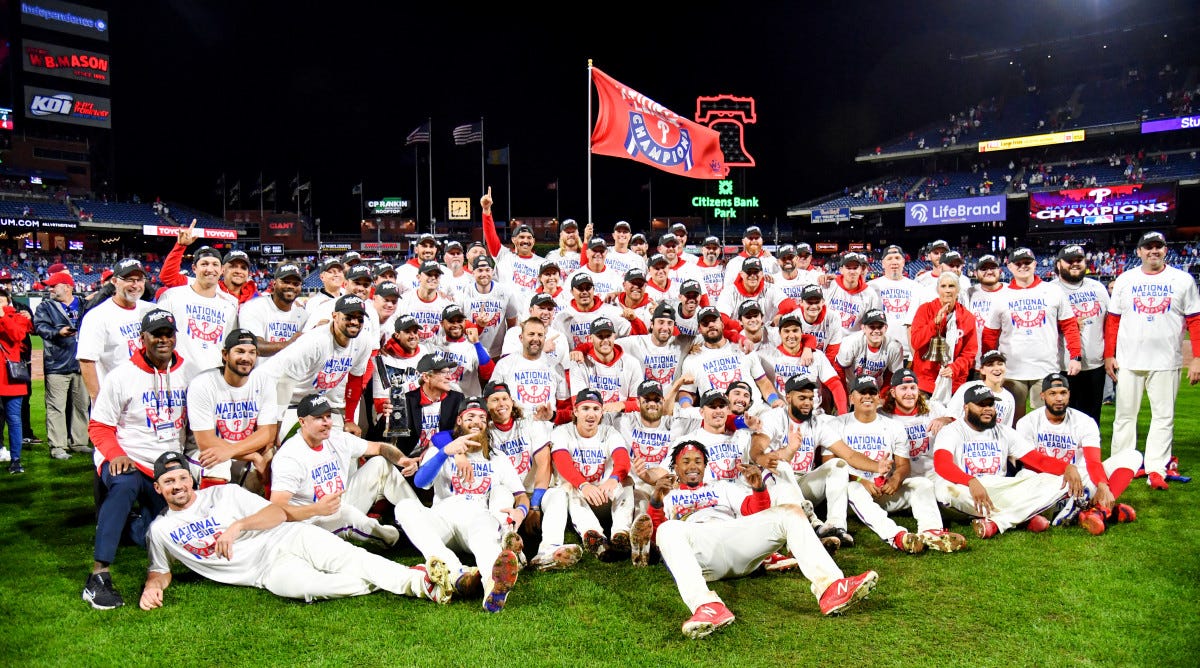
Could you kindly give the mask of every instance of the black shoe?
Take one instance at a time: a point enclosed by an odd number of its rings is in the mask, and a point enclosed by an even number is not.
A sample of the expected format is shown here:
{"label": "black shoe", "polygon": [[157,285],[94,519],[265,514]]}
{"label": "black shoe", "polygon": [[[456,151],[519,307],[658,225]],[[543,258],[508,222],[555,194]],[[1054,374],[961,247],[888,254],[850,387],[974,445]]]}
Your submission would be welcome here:
{"label": "black shoe", "polygon": [[41,444],[43,441],[39,438],[35,436],[31,436],[23,439],[23,444],[27,445],[34,444]]}
{"label": "black shoe", "polygon": [[124,602],[122,597],[114,590],[110,573],[106,572],[99,572],[89,576],[82,594],[82,599],[90,603],[93,608],[100,610],[107,610],[123,606]]}
{"label": "black shoe", "polygon": [[23,467],[19,458],[11,460],[8,470],[9,474],[21,474],[25,473],[25,469]]}

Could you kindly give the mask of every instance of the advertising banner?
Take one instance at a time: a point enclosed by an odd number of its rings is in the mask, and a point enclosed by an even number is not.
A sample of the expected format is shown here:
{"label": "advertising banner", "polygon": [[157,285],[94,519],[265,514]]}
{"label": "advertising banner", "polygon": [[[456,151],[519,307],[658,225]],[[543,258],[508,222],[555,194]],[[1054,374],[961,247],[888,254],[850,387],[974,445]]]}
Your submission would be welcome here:
{"label": "advertising banner", "polygon": [[1167,119],[1143,122],[1141,126],[1141,133],[1144,134],[1158,132],[1200,128],[1200,115],[1194,115]]}
{"label": "advertising banner", "polygon": [[109,38],[108,12],[98,9],[58,0],[22,0],[21,5],[21,20],[24,25],[66,33],[107,42]]}
{"label": "advertising banner", "polygon": [[1029,229],[1052,229],[1075,226],[1160,224],[1173,222],[1175,218],[1177,198],[1175,182],[1141,184],[1127,184],[1029,193]]}
{"label": "advertising banner", "polygon": [[916,227],[996,221],[1004,221],[1007,214],[1007,201],[1004,195],[929,201],[909,202],[905,204],[905,227]]}
{"label": "advertising banner", "polygon": [[992,140],[978,143],[978,152],[989,152],[1058,144],[1084,141],[1086,137],[1086,131],[1082,129],[1070,131]]}
{"label": "advertising banner", "polygon": [[111,99],[30,86],[25,86],[26,114],[28,118],[110,129],[112,125],[111,118]]}
{"label": "advertising banner", "polygon": [[409,201],[399,197],[389,197],[376,200],[370,200],[366,202],[366,206],[369,212],[376,215],[401,214],[409,207]]}
{"label": "advertising banner", "polygon": [[295,220],[279,221],[269,221],[263,225],[270,236],[277,237],[285,237],[290,235],[297,229],[297,224]]}
{"label": "advertising banner", "polygon": [[27,72],[71,80],[110,85],[110,61],[107,55],[81,49],[54,45],[27,39],[23,41],[24,53],[24,67]]}
{"label": "advertising banner", "polygon": [[842,208],[820,209],[814,209],[811,213],[811,223],[826,223],[843,221],[847,221],[851,219],[851,211],[849,207],[840,207]]}
{"label": "advertising banner", "polygon": [[[237,240],[237,231],[232,229],[226,229],[206,228],[196,227],[191,231],[200,238],[230,240]],[[143,234],[153,236],[176,237],[180,231],[187,228],[176,226],[167,226],[143,225]]]}

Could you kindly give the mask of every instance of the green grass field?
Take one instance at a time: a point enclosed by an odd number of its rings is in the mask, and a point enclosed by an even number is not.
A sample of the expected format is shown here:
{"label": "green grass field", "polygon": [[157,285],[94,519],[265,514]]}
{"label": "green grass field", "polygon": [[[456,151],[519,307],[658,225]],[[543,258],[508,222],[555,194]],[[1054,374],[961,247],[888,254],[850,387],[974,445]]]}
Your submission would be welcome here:
{"label": "green grass field", "polygon": [[[456,601],[444,607],[387,593],[309,605],[276,597],[267,591],[218,585],[178,571],[162,609],[146,613],[137,607],[147,557],[135,547],[122,547],[112,572],[127,606],[108,612],[93,611],[79,596],[90,567],[94,523],[90,460],[80,454],[65,462],[50,460],[46,445],[36,445],[25,456],[26,475],[0,477],[0,540],[4,577],[0,579],[0,619],[5,620],[0,665],[265,665],[526,666],[560,665],[733,666],[801,665],[904,666],[1195,666],[1200,645],[1200,481],[1153,493],[1138,479],[1122,499],[1136,507],[1139,520],[1093,538],[1075,526],[1036,535],[1017,530],[986,542],[975,538],[967,524],[954,519],[949,526],[969,536],[969,549],[959,554],[904,555],[884,546],[852,519],[858,545],[835,557],[846,574],[878,570],[881,582],[870,599],[840,618],[823,618],[800,573],[762,575],[712,584],[738,618],[735,624],[702,641],[687,641],[678,628],[689,615],[666,568],[600,563],[588,556],[573,572],[523,573],[502,615],[486,615],[475,601]],[[1185,473],[1200,473],[1200,386],[1180,390],[1175,451]],[[40,381],[32,398],[38,434],[45,435]],[[404,564],[420,563],[420,556],[409,547],[388,554]],[[900,523],[915,527],[908,515]]]}

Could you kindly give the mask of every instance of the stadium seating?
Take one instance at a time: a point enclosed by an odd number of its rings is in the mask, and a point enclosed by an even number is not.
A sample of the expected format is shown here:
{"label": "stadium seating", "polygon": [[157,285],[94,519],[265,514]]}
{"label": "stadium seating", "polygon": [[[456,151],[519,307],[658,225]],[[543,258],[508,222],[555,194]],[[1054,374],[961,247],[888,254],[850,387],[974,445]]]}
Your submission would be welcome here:
{"label": "stadium seating", "polygon": [[23,201],[0,200],[0,215],[7,217],[28,218],[37,218],[57,220],[76,220],[75,216],[71,213],[67,205],[59,202],[41,201]]}
{"label": "stadium seating", "polygon": [[91,220],[97,222],[128,223],[147,225],[160,225],[165,223],[164,219],[155,212],[152,205],[147,203],[136,203],[108,202],[96,200],[72,200],[80,212],[91,216]]}

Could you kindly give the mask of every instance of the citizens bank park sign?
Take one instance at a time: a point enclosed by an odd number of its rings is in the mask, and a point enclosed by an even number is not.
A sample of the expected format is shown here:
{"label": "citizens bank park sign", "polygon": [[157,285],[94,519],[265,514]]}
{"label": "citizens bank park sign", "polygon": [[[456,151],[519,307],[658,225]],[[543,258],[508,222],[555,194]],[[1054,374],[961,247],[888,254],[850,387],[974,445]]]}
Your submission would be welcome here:
{"label": "citizens bank park sign", "polygon": [[24,66],[27,72],[77,81],[110,85],[110,61],[107,55],[84,50],[61,46],[25,39],[23,43],[25,53]]}
{"label": "citizens bank park sign", "polygon": [[29,86],[25,86],[26,114],[27,118],[111,129],[111,99]]}

